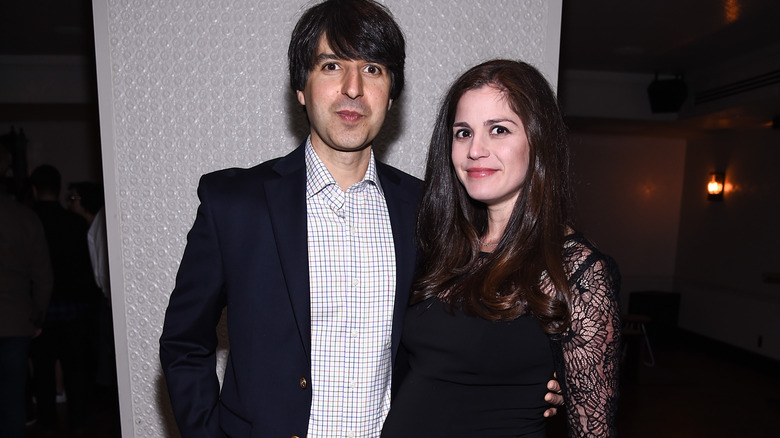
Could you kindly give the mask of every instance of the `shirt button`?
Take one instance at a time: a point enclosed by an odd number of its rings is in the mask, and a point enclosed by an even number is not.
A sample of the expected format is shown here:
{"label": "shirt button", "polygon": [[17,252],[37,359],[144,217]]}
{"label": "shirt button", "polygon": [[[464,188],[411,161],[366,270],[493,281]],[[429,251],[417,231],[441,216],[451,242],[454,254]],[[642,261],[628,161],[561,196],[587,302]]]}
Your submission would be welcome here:
{"label": "shirt button", "polygon": [[357,385],[356,381],[355,380],[351,380],[349,383],[349,387],[351,388],[355,388]]}
{"label": "shirt button", "polygon": [[301,377],[299,380],[299,385],[301,389],[306,389],[307,387],[307,381],[305,377]]}
{"label": "shirt button", "polygon": [[352,431],[348,431],[346,435],[349,438],[353,438],[355,437],[355,433]]}
{"label": "shirt button", "polygon": [[354,330],[351,330],[350,334],[353,338],[357,338],[359,335],[359,331],[356,329],[352,329]]}
{"label": "shirt button", "polygon": [[358,286],[359,284],[359,279],[355,278],[352,281],[352,286]]}

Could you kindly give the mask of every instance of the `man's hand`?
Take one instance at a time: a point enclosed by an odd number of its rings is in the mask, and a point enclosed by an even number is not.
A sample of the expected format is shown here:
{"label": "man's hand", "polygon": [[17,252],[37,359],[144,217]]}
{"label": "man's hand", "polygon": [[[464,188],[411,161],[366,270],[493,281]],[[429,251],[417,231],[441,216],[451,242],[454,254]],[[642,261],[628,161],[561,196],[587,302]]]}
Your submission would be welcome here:
{"label": "man's hand", "polygon": [[561,389],[559,384],[557,380],[557,376],[558,375],[554,374],[554,379],[548,382],[547,387],[549,391],[545,396],[544,400],[552,406],[544,412],[544,417],[551,417],[557,414],[557,408],[563,406],[564,402],[564,398],[561,394]]}

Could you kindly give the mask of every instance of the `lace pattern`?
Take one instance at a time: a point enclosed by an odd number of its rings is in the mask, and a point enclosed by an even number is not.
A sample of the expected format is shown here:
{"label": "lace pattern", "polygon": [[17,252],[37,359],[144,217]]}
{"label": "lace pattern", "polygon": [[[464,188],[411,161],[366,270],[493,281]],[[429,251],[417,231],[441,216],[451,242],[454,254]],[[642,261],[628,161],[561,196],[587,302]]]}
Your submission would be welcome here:
{"label": "lace pattern", "polygon": [[611,258],[601,253],[581,235],[575,234],[566,243],[565,247],[570,289],[572,294],[571,309],[571,326],[561,340],[556,341],[556,358],[559,380],[564,388],[565,406],[570,437],[616,437],[616,412],[617,408],[620,334],[620,314],[617,296],[620,279],[616,264]]}

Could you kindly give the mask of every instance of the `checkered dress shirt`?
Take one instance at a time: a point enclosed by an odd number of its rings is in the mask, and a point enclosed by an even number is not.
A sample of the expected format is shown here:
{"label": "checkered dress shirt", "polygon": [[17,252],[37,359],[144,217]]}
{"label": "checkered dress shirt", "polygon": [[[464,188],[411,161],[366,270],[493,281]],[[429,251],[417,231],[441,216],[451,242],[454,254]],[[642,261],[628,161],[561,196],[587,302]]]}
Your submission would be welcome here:
{"label": "checkered dress shirt", "polygon": [[392,231],[386,203],[378,178],[373,153],[363,180],[342,191],[314,150],[309,139],[305,149],[307,178],[306,187],[312,337],[311,341],[312,383],[313,397],[307,437],[378,437],[390,406],[391,357],[391,330],[396,281],[396,265]]}

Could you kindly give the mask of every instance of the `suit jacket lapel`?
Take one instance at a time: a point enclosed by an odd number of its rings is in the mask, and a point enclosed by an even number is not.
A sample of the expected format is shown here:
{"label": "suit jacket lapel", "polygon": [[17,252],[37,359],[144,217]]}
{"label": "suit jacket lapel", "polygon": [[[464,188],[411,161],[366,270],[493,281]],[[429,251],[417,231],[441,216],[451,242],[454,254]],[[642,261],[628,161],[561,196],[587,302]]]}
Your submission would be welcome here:
{"label": "suit jacket lapel", "polygon": [[311,319],[308,258],[305,188],[306,178],[305,171],[304,148],[301,146],[275,163],[273,169],[279,174],[279,178],[266,182],[265,190],[279,258],[302,343],[308,359],[310,358],[311,340]]}
{"label": "suit jacket lapel", "polygon": [[399,177],[386,170],[384,164],[377,162],[377,170],[384,192],[393,233],[396,261],[396,288],[392,330],[392,354],[394,359],[400,342],[404,317],[408,302],[410,290],[415,268],[416,254],[414,239],[414,228],[417,205],[415,193],[402,189]]}

